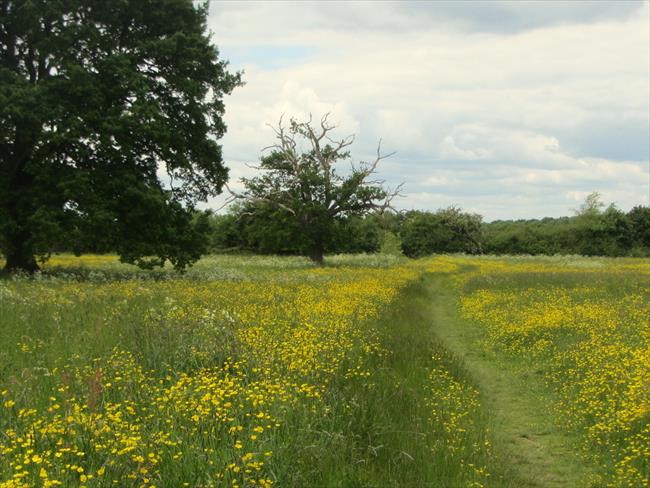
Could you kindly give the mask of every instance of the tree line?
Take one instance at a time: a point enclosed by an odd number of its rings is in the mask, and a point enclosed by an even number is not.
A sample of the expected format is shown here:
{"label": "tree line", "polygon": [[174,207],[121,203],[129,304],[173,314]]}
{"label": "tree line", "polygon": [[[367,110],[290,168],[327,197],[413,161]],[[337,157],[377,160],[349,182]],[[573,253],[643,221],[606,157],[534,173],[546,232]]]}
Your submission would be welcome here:
{"label": "tree line", "polygon": [[[530,255],[578,254],[592,256],[650,256],[650,206],[636,206],[626,213],[612,205],[605,208],[597,194],[591,194],[581,209],[567,217],[520,220],[499,220],[487,223],[477,214],[466,212],[455,206],[435,211],[374,212],[335,219],[332,224],[332,231],[324,245],[325,253],[376,253],[403,254],[409,257],[420,257],[435,253],[448,253]],[[289,213],[269,204],[256,204],[236,204],[225,214],[211,214],[208,218],[210,230],[210,251],[215,252],[247,252],[265,254],[308,255],[309,241]]]}

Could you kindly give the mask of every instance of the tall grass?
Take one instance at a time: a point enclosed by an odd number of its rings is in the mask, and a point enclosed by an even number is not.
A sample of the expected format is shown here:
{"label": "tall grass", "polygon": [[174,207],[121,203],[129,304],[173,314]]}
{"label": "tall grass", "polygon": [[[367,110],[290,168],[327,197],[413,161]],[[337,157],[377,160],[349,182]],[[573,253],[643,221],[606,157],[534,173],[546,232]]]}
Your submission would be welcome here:
{"label": "tall grass", "polygon": [[549,404],[559,424],[582,439],[581,451],[587,461],[603,468],[591,481],[593,486],[650,486],[650,265],[647,259],[572,259],[569,264],[557,258],[540,260],[475,260],[473,270],[457,281],[460,285],[462,314],[468,319],[479,322],[484,329],[484,346],[497,353],[500,357],[543,377],[554,395]]}
{"label": "tall grass", "polygon": [[[148,272],[120,263],[115,256],[55,256],[40,274],[0,280],[0,488],[43,486],[146,486],[171,487],[246,486],[437,487],[522,486],[492,432],[493,413],[471,370],[441,342],[429,306],[438,299],[426,285],[425,273],[439,273],[441,285],[454,292],[465,320],[455,319],[451,327],[479,327],[484,348],[503,360],[543,377],[553,395],[546,398],[559,423],[582,437],[585,456],[605,466],[594,486],[643,486],[648,476],[648,359],[650,300],[648,261],[630,259],[446,257],[416,261],[394,256],[331,256],[321,268],[300,257],[210,256],[182,275],[170,269]],[[441,306],[455,313],[456,302],[447,293]]]}
{"label": "tall grass", "polygon": [[[476,395],[448,366],[453,364],[431,340],[419,341],[426,322],[413,302],[418,292],[408,286],[422,274],[422,264],[369,256],[333,258],[321,269],[301,258],[215,256],[206,259],[182,276],[168,269],[145,273],[106,256],[78,258],[57,256],[36,276],[0,281],[0,484],[1,488],[36,486],[309,486],[400,486],[444,482],[451,486],[482,481],[483,474],[464,464],[478,445],[476,466],[486,465],[480,409],[470,402]],[[455,409],[470,433],[453,439]],[[452,400],[438,394],[451,385],[459,386]]]}

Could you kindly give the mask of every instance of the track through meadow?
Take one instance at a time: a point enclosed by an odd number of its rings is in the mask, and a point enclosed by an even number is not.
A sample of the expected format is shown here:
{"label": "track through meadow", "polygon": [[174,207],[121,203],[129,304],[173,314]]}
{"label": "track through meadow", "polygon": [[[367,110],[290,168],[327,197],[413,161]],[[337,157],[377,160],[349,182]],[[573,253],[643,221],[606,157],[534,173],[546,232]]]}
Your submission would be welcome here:
{"label": "track through meadow", "polygon": [[[481,344],[481,332],[478,326],[462,319],[458,314],[456,293],[448,276],[431,274],[426,277],[427,311],[433,331],[443,347],[447,349],[460,360],[479,391],[490,418],[492,437],[495,452],[499,458],[507,464],[506,468],[520,480],[521,486],[540,487],[576,487],[587,486],[587,480],[592,470],[576,453],[577,439],[555,425],[547,399],[551,393],[540,378],[528,371],[503,362],[492,353],[485,351]],[[496,483],[491,486],[502,486]]]}

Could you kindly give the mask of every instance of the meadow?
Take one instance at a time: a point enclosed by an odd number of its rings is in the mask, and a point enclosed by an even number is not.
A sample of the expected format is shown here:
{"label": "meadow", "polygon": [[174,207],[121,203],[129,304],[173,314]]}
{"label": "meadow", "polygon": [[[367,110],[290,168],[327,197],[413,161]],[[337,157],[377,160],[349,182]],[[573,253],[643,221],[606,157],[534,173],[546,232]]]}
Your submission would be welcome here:
{"label": "meadow", "polygon": [[[207,256],[182,276],[171,270],[145,271],[119,263],[115,256],[54,256],[37,276],[0,280],[0,487],[71,487],[420,486],[463,487],[574,486],[553,471],[553,462],[524,457],[526,449],[548,451],[550,461],[567,462],[567,472],[581,473],[580,486],[648,487],[650,475],[650,261],[637,259],[438,257],[415,260],[381,255],[331,256],[321,268],[297,257]],[[525,459],[514,459],[511,433],[503,425],[539,415],[550,426],[544,438],[527,447],[514,446]],[[555,460],[550,441],[565,433],[568,454]],[[503,375],[506,397],[496,395],[490,377]]]}

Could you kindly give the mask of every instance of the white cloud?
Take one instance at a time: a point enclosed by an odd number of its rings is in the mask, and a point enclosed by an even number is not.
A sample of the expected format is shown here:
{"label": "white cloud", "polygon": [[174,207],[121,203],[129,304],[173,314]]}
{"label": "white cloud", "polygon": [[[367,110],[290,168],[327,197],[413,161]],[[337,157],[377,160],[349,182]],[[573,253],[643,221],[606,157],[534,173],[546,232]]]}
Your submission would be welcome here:
{"label": "white cloud", "polygon": [[[340,135],[358,134],[353,154],[364,160],[372,155],[381,136],[385,150],[398,153],[385,163],[382,170],[389,184],[405,181],[407,195],[403,207],[461,205],[492,217],[565,215],[574,204],[566,193],[599,190],[625,206],[649,202],[650,114],[650,25],[648,3],[619,5],[599,2],[554,4],[538,3],[516,6],[510,2],[477,3],[475,14],[437,2],[424,7],[411,3],[219,3],[214,3],[210,23],[216,43],[235,69],[245,68],[245,85],[226,100],[228,133],[222,143],[234,178],[242,161],[257,161],[261,148],[272,142],[273,133],[265,124],[276,122],[282,113],[302,117],[330,112],[340,126]],[[285,60],[279,65],[267,62],[273,55]]]}
{"label": "white cloud", "polygon": [[568,168],[574,167],[586,168],[585,161],[570,156],[562,151],[558,139],[552,136],[519,130],[495,129],[483,125],[471,124],[465,124],[454,127],[449,135],[445,136],[440,146],[439,154],[442,159],[483,160],[514,164],[518,166],[534,166]]}

